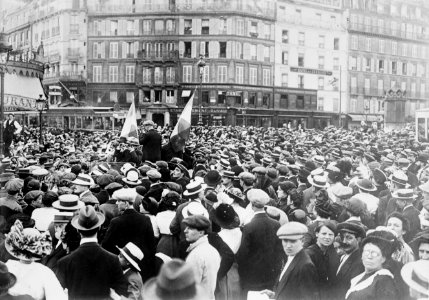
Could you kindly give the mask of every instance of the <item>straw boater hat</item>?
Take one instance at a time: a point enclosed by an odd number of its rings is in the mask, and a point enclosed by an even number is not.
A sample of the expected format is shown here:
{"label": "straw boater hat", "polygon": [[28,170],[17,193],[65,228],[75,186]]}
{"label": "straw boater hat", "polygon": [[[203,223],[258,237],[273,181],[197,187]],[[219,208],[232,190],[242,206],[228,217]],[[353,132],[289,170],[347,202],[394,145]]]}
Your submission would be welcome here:
{"label": "straw boater hat", "polygon": [[120,252],[125,258],[134,268],[140,272],[141,270],[138,264],[139,263],[141,262],[144,256],[143,252],[133,243],[132,242],[128,242],[123,248],[117,247],[118,248]]}
{"label": "straw boater hat", "polygon": [[193,181],[186,185],[186,189],[184,193],[183,192],[183,196],[189,196],[197,194],[202,190],[203,190],[203,188],[200,182],[196,181]]}
{"label": "straw boater hat", "polygon": [[81,208],[86,205],[81,201],[80,202],[79,197],[78,195],[70,194],[65,194],[59,196],[57,201],[53,202],[52,206],[57,209],[62,210],[69,211],[73,211],[77,210]]}
{"label": "straw boater hat", "polygon": [[415,195],[413,189],[398,189],[392,193],[392,198],[400,200],[413,200],[418,197]]}
{"label": "straw boater hat", "polygon": [[74,181],[71,182],[72,184],[84,186],[90,186],[94,185],[94,181],[90,175],[86,174],[79,174]]}
{"label": "straw boater hat", "polygon": [[322,188],[326,188],[330,185],[327,182],[327,181],[326,177],[317,175],[316,175],[313,177],[309,176],[308,179],[309,183],[314,186],[317,187]]}
{"label": "straw boater hat", "polygon": [[425,260],[418,260],[420,261],[410,262],[404,265],[401,270],[401,274],[402,278],[408,286],[412,289],[425,296],[425,298],[429,297],[429,261]]}
{"label": "straw boater hat", "polygon": [[127,170],[125,174],[125,178],[122,178],[123,181],[129,185],[139,185],[142,183],[139,179],[139,173],[137,169],[135,168],[131,168]]}

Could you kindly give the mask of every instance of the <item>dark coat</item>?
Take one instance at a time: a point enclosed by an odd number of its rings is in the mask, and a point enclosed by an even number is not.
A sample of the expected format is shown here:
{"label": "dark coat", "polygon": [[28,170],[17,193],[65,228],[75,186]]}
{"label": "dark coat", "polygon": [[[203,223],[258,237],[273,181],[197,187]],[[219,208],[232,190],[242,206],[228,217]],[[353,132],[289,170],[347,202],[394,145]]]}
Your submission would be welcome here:
{"label": "dark coat", "polygon": [[372,283],[367,287],[358,291],[351,292],[347,298],[347,300],[395,300],[400,299],[397,289],[395,285],[395,282],[393,278],[387,275],[376,275],[374,278]]}
{"label": "dark coat", "polygon": [[319,299],[319,286],[317,270],[310,258],[304,250],[297,253],[286,271],[283,275],[277,282],[274,289],[276,300],[291,299],[297,300],[304,299],[315,300]]}
{"label": "dark coat", "polygon": [[402,213],[404,217],[408,220],[409,224],[409,231],[405,234],[404,239],[407,243],[411,241],[414,237],[421,229],[420,224],[420,220],[419,216],[420,212],[413,206],[409,206],[404,209]]}
{"label": "dark coat", "polygon": [[271,289],[274,285],[276,279],[280,273],[284,256],[283,248],[281,242],[276,233],[280,226],[280,223],[268,217],[266,213],[257,213],[250,222],[243,227],[243,232],[241,244],[236,256],[240,278],[243,288],[249,290],[256,290]]}
{"label": "dark coat", "polygon": [[58,261],[57,266],[56,274],[63,288],[67,288],[69,299],[80,299],[84,298],[91,299],[105,299],[109,297],[110,293],[110,288],[114,289],[119,295],[127,296],[127,283],[123,274],[119,260],[117,256],[101,248],[97,243],[92,242],[83,244],[73,252]]}
{"label": "dark coat", "polygon": [[150,161],[155,163],[157,161],[161,160],[161,146],[162,138],[160,134],[154,129],[152,129],[140,136],[140,144],[143,145],[143,161]]}
{"label": "dark coat", "polygon": [[99,193],[94,194],[98,200],[100,204],[100,205],[106,203],[110,198],[109,194],[105,189],[101,189]]}
{"label": "dark coat", "polygon": [[341,300],[345,299],[345,295],[350,287],[350,283],[351,279],[360,274],[364,271],[364,269],[361,258],[361,251],[357,250],[352,253],[348,258],[334,278],[333,281],[332,295],[331,299],[341,299]]}
{"label": "dark coat", "polygon": [[128,209],[123,212],[123,214],[111,220],[110,224],[107,230],[106,234],[102,243],[102,247],[112,253],[116,254],[120,253],[117,247],[123,248],[129,241],[133,243],[142,250],[144,257],[140,265],[142,270],[141,274],[144,281],[154,275],[154,268],[153,264],[156,247],[155,239],[152,225],[149,218],[133,209]]}

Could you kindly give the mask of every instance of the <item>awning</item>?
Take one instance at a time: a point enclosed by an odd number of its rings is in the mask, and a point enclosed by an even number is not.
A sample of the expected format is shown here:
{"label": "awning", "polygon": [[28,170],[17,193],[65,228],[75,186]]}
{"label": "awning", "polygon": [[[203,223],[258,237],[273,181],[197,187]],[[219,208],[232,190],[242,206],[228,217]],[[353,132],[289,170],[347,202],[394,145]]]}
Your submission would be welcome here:
{"label": "awning", "polygon": [[357,114],[355,115],[349,114],[350,118],[351,116],[352,121],[359,122],[363,121],[376,122],[383,121],[383,117],[380,115],[371,115]]}
{"label": "awning", "polygon": [[38,77],[29,77],[6,73],[4,80],[4,89],[5,97],[4,102],[6,110],[10,111],[13,110],[36,110],[36,100],[41,94],[43,99],[45,99],[45,97],[41,82]]}
{"label": "awning", "polygon": [[191,91],[189,90],[183,90],[182,93],[182,97],[190,97],[191,93]]}

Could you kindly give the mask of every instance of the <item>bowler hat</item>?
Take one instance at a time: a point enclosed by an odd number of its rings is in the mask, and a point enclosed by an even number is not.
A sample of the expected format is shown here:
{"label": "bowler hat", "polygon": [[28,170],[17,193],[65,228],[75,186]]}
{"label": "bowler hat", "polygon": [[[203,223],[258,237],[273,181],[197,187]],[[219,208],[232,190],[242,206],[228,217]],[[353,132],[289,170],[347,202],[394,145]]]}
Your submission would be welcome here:
{"label": "bowler hat", "polygon": [[226,203],[222,203],[217,206],[217,207],[212,215],[215,223],[216,223],[221,227],[227,229],[232,229],[238,227],[240,224],[240,220],[237,214],[231,205],[225,204]]}
{"label": "bowler hat", "polygon": [[217,170],[211,170],[209,171],[208,171],[204,178],[204,182],[208,185],[212,185],[211,186],[219,184],[221,181],[221,176]]}
{"label": "bowler hat", "polygon": [[80,209],[79,214],[74,217],[71,222],[72,226],[79,230],[86,231],[92,230],[99,227],[104,223],[105,219],[104,213],[96,212],[93,206],[89,205],[86,206]]}

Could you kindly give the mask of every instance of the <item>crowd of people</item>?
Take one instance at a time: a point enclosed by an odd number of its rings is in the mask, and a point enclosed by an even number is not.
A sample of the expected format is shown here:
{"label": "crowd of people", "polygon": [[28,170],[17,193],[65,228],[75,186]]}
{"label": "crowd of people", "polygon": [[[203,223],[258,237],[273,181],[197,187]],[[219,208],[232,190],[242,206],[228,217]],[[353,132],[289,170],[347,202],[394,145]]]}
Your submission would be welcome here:
{"label": "crowd of people", "polygon": [[25,128],[9,128],[13,135],[8,150],[9,157],[2,159],[0,179],[0,299],[7,299],[332,299],[429,299],[429,144],[417,142],[412,131],[407,129],[386,132],[350,131],[329,126],[323,130],[243,127],[193,127],[184,151],[175,151],[169,141],[172,128],[159,128],[151,121],[144,121],[139,137],[120,137],[110,132],[64,132],[58,129],[45,133],[41,145],[36,132]]}

